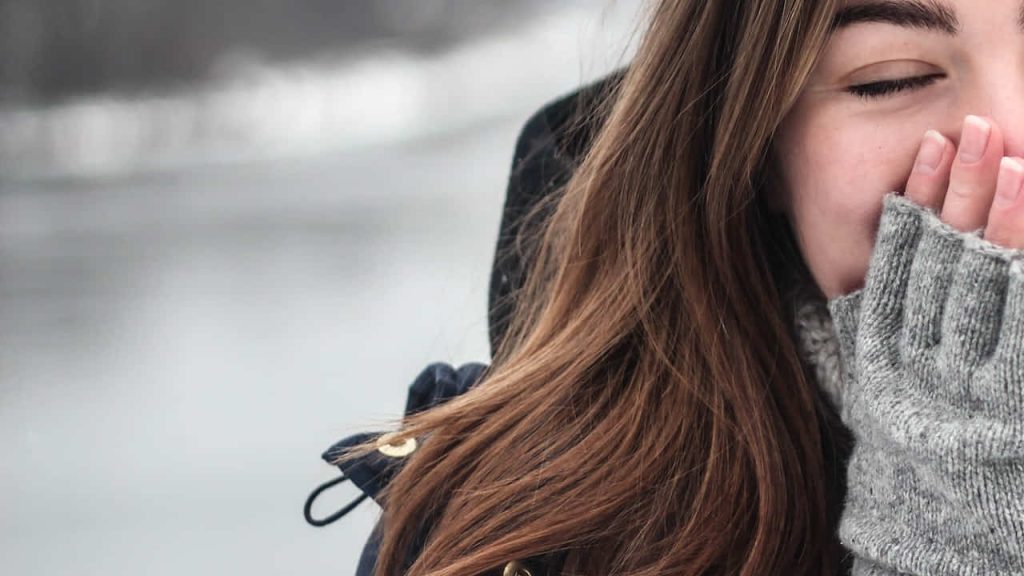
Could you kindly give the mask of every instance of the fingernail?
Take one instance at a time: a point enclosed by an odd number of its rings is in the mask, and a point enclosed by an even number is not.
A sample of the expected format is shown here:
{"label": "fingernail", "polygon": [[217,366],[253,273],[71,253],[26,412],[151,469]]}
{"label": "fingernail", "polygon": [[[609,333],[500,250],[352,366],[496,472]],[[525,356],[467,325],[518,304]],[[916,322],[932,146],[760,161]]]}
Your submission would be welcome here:
{"label": "fingernail", "polygon": [[943,156],[945,149],[945,139],[941,134],[934,130],[928,130],[925,135],[918,154],[915,167],[918,171],[928,173],[934,173],[938,168]]}
{"label": "fingernail", "polygon": [[983,119],[977,116],[969,115],[964,120],[959,153],[961,162],[966,163],[974,163],[980,160],[984,154],[987,146],[991,130],[989,123]]}
{"label": "fingernail", "polygon": [[1024,164],[1015,158],[1003,157],[1000,163],[999,174],[997,180],[996,198],[1005,204],[1014,202],[1020,194],[1021,189],[1024,184]]}

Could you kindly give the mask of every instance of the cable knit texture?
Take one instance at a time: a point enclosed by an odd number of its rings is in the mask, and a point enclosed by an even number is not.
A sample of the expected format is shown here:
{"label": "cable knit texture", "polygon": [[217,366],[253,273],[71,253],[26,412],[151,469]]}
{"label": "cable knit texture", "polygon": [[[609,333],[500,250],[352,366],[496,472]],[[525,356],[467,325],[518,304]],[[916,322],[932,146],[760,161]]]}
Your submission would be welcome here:
{"label": "cable knit texture", "polygon": [[825,302],[830,315],[824,315],[821,300],[807,299],[795,309],[798,341],[825,391],[857,439],[848,466],[848,490],[839,527],[840,540],[855,556],[853,575],[1024,575],[1024,265],[1024,252],[1002,248],[984,240],[978,232],[962,233],[945,224],[932,212],[895,193],[884,197],[882,220],[863,289]]}

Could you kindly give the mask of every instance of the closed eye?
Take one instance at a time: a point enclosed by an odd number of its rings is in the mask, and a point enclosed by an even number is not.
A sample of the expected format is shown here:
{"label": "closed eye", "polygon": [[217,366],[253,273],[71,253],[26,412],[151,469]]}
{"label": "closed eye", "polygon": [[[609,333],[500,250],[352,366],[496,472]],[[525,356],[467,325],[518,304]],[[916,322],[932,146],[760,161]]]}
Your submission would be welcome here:
{"label": "closed eye", "polygon": [[846,91],[857,96],[867,99],[881,98],[896,93],[909,90],[915,90],[927,86],[944,77],[944,74],[933,74],[922,76],[892,80],[880,81],[857,85],[849,86]]}

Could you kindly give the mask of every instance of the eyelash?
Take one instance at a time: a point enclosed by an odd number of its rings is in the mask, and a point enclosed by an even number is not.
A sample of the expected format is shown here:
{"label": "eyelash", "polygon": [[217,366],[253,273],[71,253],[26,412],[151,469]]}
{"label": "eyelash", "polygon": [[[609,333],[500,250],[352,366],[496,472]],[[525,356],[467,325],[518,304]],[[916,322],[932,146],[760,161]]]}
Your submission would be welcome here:
{"label": "eyelash", "polygon": [[931,84],[945,75],[942,74],[934,74],[930,75],[900,79],[888,81],[881,81],[858,85],[851,86],[847,88],[847,92],[866,99],[881,98],[891,94],[907,90],[912,90],[921,88]]}

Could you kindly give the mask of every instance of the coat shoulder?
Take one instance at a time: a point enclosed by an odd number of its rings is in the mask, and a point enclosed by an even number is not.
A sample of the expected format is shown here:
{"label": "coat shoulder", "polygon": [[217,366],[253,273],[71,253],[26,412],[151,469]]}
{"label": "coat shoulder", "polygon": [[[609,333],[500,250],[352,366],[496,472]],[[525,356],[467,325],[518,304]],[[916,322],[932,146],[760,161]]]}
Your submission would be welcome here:
{"label": "coat shoulder", "polygon": [[624,68],[550,101],[533,113],[520,129],[515,145],[507,186],[491,274],[488,303],[491,352],[493,357],[506,332],[512,312],[511,297],[523,284],[527,264],[516,248],[516,240],[528,215],[542,200],[565,185],[590,147],[605,118],[606,108],[603,104],[616,90],[625,74]]}

